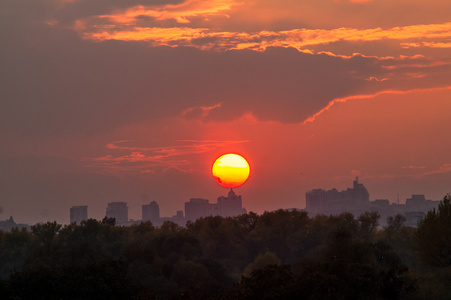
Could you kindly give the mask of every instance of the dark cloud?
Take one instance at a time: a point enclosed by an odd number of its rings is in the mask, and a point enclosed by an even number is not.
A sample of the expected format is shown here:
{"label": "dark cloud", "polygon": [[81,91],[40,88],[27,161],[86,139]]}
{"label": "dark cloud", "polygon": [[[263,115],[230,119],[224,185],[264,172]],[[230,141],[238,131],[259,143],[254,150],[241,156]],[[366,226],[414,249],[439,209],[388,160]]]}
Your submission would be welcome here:
{"label": "dark cloud", "polygon": [[[382,78],[401,72],[407,74],[396,83],[398,88],[411,86],[414,81],[428,85],[438,84],[444,81],[437,76],[418,76],[427,66],[428,61],[424,58],[380,60],[374,57],[354,56],[350,58],[307,54],[288,48],[269,48],[264,52],[245,50],[221,51],[203,51],[187,47],[149,47],[148,43],[111,41],[98,43],[83,40],[71,30],[60,27],[47,25],[43,22],[51,9],[46,1],[36,2],[31,8],[26,6],[27,1],[21,1],[16,7],[22,6],[24,14],[17,17],[3,4],[2,13],[5,17],[2,21],[5,34],[0,52],[2,67],[0,71],[1,89],[0,134],[5,135],[46,137],[107,132],[119,127],[152,119],[180,115],[189,108],[193,112],[199,111],[199,107],[211,107],[221,102],[221,107],[211,110],[203,120],[231,120],[251,111],[259,119],[292,123],[301,122],[323,108],[333,99],[363,92],[372,92],[392,87],[393,80],[380,81],[367,81],[369,77]],[[102,5],[84,1],[76,1],[65,5],[78,6],[87,8],[121,6],[121,1],[108,2],[99,0]],[[388,68],[399,65],[403,68]],[[155,5],[163,3],[154,0]],[[437,69],[444,66],[431,66]]]}
{"label": "dark cloud", "polygon": [[[46,26],[21,26],[17,25],[11,29],[15,32],[0,51],[4,64],[0,71],[2,107],[0,114],[2,125],[0,131],[3,135],[26,136],[56,136],[107,132],[118,127],[151,119],[179,115],[187,109],[202,106],[213,106],[221,102],[221,107],[211,111],[205,120],[231,120],[251,111],[258,119],[285,122],[301,122],[324,107],[334,98],[348,96],[373,87],[377,89],[382,87],[364,79],[373,76],[379,77],[395,71],[382,67],[388,64],[399,64],[395,58],[392,62],[380,61],[375,58],[359,56],[347,58],[302,53],[294,49],[269,48],[264,52],[246,50],[220,52],[199,50],[192,48],[149,47],[146,43],[113,41],[97,43],[82,40],[73,32]],[[391,82],[387,81],[383,87],[389,87]],[[407,63],[407,59],[399,63]]]}
{"label": "dark cloud", "polygon": [[263,53],[248,51],[232,51],[223,53],[205,52],[190,48],[150,48],[144,43],[107,42],[93,43],[81,40],[71,32],[61,31],[46,26],[39,28],[30,28],[25,32],[18,32],[15,40],[0,50],[4,63],[1,73],[3,108],[1,112],[2,134],[23,135],[61,135],[104,131],[116,127],[153,118],[180,114],[186,107],[209,106],[222,102],[224,106],[214,111],[223,119],[235,118],[250,110],[262,118],[293,122],[301,121],[337,96],[345,96],[358,86],[359,81],[350,77],[349,73],[354,67],[346,67],[348,61],[324,55],[316,56],[300,53],[293,49],[272,49]]}
{"label": "dark cloud", "polygon": [[15,0],[13,1],[4,1],[0,4],[1,14],[5,16],[12,15],[19,19],[25,17],[29,19],[45,20],[50,18],[65,24],[70,24],[81,18],[107,14],[117,10],[124,9],[140,5],[154,7],[180,4],[187,0],[130,0],[126,1],[118,0],[95,0],[97,1],[83,0],[68,1],[60,0]]}

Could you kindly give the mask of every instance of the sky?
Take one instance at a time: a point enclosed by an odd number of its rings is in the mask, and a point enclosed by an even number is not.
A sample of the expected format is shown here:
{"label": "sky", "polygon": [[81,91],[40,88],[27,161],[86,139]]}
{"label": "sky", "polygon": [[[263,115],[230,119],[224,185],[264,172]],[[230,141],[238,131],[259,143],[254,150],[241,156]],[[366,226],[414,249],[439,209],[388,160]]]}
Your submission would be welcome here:
{"label": "sky", "polygon": [[157,201],[162,216],[173,216],[191,198],[205,198],[212,202],[229,191],[218,185],[211,174],[211,167],[216,158],[225,153],[239,153],[249,161],[251,173],[247,182],[235,190],[243,199],[243,206],[249,211],[260,213],[280,208],[305,208],[305,192],[317,188],[342,190],[351,187],[356,176],[368,188],[370,200],[383,199],[402,203],[413,194],[424,194],[426,199],[439,200],[451,191],[451,24],[449,0],[284,0],[209,0],[0,0],[0,197],[0,221],[13,216],[16,222],[32,224],[43,221],[69,222],[70,206],[88,205],[88,218],[104,218],[107,202],[127,201],[130,219],[141,219],[141,205]]}

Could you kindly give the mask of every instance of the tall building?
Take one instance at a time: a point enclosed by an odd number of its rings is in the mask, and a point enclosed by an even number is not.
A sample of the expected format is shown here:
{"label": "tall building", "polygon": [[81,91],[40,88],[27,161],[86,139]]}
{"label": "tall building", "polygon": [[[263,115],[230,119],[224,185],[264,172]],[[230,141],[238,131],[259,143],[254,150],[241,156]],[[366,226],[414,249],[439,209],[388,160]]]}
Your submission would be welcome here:
{"label": "tall building", "polygon": [[229,192],[227,197],[223,196],[218,197],[217,203],[209,203],[209,200],[197,198],[193,198],[188,202],[185,203],[185,214],[186,220],[190,220],[193,221],[201,217],[214,216],[218,215],[224,217],[231,217],[240,215],[246,213],[246,210],[242,206],[242,200],[241,196],[237,196],[232,188]]}
{"label": "tall building", "polygon": [[160,216],[159,206],[157,202],[153,201],[150,204],[142,205],[142,221],[149,221],[155,224],[159,222]]}
{"label": "tall building", "polygon": [[70,208],[70,223],[74,223],[79,224],[83,221],[88,219],[87,214],[87,210],[88,206],[74,206]]}
{"label": "tall building", "polygon": [[215,208],[213,204],[209,203],[209,200],[205,199],[197,198],[191,198],[190,201],[185,203],[185,216],[187,220],[189,220],[193,221],[201,217],[211,216],[212,215],[216,215],[215,210]]}
{"label": "tall building", "polygon": [[224,217],[231,217],[239,215],[246,213],[246,210],[242,208],[242,202],[241,195],[237,196],[233,190],[231,188],[228,194],[228,197],[222,196],[218,197],[217,202],[217,210],[218,214]]}
{"label": "tall building", "polygon": [[106,217],[109,218],[115,218],[118,225],[122,225],[126,224],[129,220],[128,219],[128,207],[126,202],[110,202],[112,203],[108,203],[108,205],[106,209]]}
{"label": "tall building", "polygon": [[406,205],[409,206],[420,206],[424,205],[425,202],[426,204],[426,200],[424,195],[412,195],[412,197],[407,199],[406,200]]}
{"label": "tall building", "polygon": [[333,214],[344,212],[349,212],[357,214],[366,210],[369,208],[369,194],[364,185],[359,183],[357,178],[353,183],[353,187],[342,191],[339,191],[334,188],[330,190],[316,189],[306,192],[306,210],[310,213],[314,215],[318,213]]}

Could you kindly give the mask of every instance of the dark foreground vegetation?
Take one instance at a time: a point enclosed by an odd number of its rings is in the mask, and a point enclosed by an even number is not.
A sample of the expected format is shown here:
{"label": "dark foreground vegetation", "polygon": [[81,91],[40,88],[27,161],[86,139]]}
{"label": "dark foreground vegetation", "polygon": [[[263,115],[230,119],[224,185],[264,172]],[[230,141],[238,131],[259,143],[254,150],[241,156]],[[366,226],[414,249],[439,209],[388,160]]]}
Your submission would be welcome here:
{"label": "dark foreground vegetation", "polygon": [[232,218],[212,217],[199,219],[183,228],[169,222],[156,229],[150,222],[125,228],[115,226],[114,219],[88,220],[79,225],[62,226],[54,222],[32,226],[31,232],[23,230],[0,232],[0,299],[451,299],[451,197],[447,195],[437,210],[429,212],[417,229],[403,226],[404,218],[399,215],[388,219],[388,226],[378,228],[379,213],[367,212],[356,218],[350,214],[310,217],[304,212],[278,210],[260,215],[251,213]]}

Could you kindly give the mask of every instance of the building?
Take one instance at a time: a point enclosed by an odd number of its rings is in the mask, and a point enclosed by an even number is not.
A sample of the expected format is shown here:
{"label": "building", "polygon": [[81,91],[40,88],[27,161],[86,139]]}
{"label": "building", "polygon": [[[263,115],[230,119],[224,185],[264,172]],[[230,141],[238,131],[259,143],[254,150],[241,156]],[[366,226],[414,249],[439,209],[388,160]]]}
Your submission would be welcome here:
{"label": "building", "polygon": [[142,205],[142,220],[143,222],[148,221],[152,222],[154,224],[159,223],[160,217],[160,212],[158,203],[154,201],[153,201],[149,203],[151,204]]}
{"label": "building", "polygon": [[70,223],[74,223],[79,224],[83,221],[84,221],[88,219],[87,214],[87,210],[88,206],[74,206],[70,208]]}
{"label": "building", "polygon": [[10,232],[14,228],[21,229],[26,228],[24,229],[30,230],[30,226],[26,224],[16,224],[12,216],[11,215],[9,219],[4,221],[0,221],[0,229],[1,231]]}
{"label": "building", "polygon": [[240,215],[246,213],[246,211],[242,206],[242,200],[241,195],[237,196],[232,188],[229,192],[227,197],[221,196],[217,198],[217,203],[209,203],[208,199],[194,198],[190,199],[190,201],[185,203],[185,219],[193,221],[201,217],[214,216],[218,215],[224,217],[231,217]]}
{"label": "building", "polygon": [[369,208],[369,194],[364,185],[359,183],[357,177],[353,182],[353,187],[342,191],[339,191],[334,188],[330,190],[316,189],[306,192],[306,209],[310,214],[315,215],[319,213],[328,214],[338,214],[344,212],[350,212],[356,214],[363,212]]}
{"label": "building", "polygon": [[185,216],[187,220],[189,220],[193,221],[201,217],[211,216],[212,215],[216,215],[215,206],[212,204],[208,202],[210,201],[206,199],[196,198],[191,198],[190,201],[185,203]]}
{"label": "building", "polygon": [[424,195],[412,195],[412,197],[407,199],[406,200],[406,205],[410,207],[418,207],[423,205],[426,201],[426,200]]}
{"label": "building", "polygon": [[312,216],[319,214],[334,215],[346,212],[350,212],[356,217],[366,211],[378,212],[380,216],[379,221],[379,226],[385,226],[388,217],[392,217],[398,214],[403,215],[406,219],[405,226],[416,227],[418,223],[425,215],[429,211],[438,207],[440,201],[426,200],[425,195],[414,195],[410,198],[406,199],[406,204],[399,204],[399,195],[397,203],[392,203],[387,199],[377,199],[373,201],[369,202],[369,194],[364,185],[359,183],[357,178],[353,183],[353,187],[340,192],[335,188],[330,190],[316,189],[306,192],[306,211]]}
{"label": "building", "polygon": [[242,206],[242,200],[241,195],[237,196],[233,190],[232,188],[229,192],[227,197],[223,196],[218,197],[217,200],[216,208],[218,215],[225,217],[231,217],[240,215],[246,213],[246,211]]}
{"label": "building", "polygon": [[115,218],[116,222],[116,224],[121,225],[126,225],[128,222],[128,207],[126,202],[110,202],[112,203],[108,203],[108,205],[106,209],[106,217],[109,218]]}
{"label": "building", "polygon": [[175,223],[178,225],[183,227],[186,226],[186,219],[183,214],[183,212],[184,211],[180,210],[176,212],[176,215],[174,215],[171,217],[166,217],[160,218],[159,223],[153,225],[157,226],[161,226],[167,221]]}
{"label": "building", "polygon": [[388,199],[377,199],[375,200],[370,202],[370,206],[373,208],[378,209],[388,209],[390,204]]}

